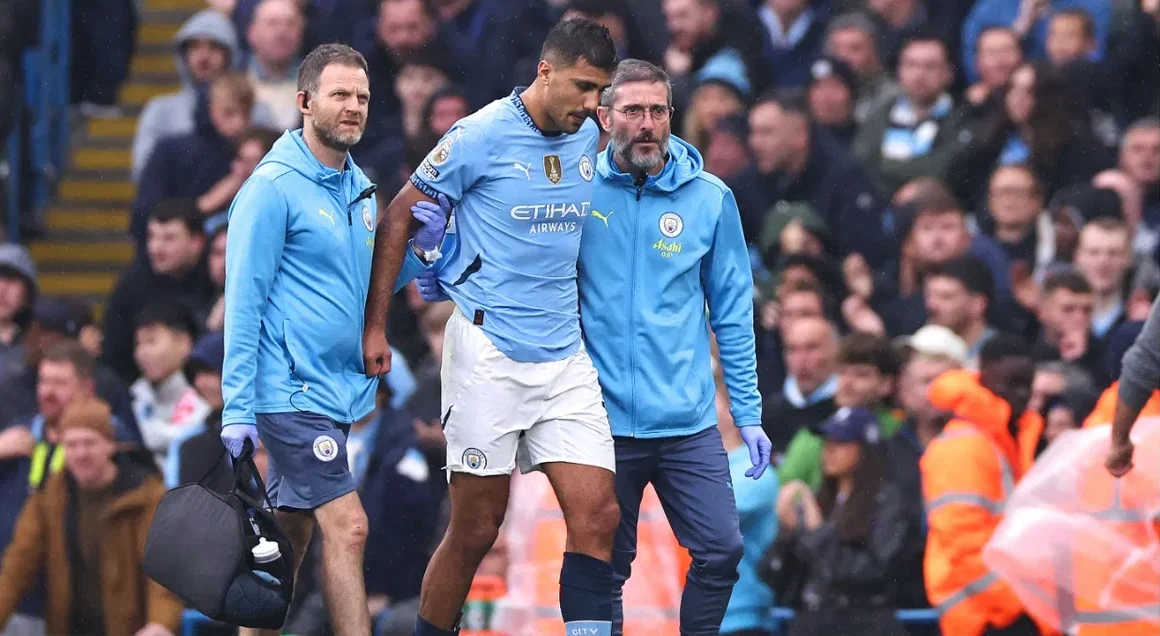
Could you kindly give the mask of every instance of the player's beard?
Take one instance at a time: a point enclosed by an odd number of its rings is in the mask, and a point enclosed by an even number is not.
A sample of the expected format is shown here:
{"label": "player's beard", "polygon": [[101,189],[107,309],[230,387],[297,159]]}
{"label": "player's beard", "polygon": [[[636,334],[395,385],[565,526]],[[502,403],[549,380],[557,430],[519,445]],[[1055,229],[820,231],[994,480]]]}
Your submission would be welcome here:
{"label": "player's beard", "polygon": [[340,152],[346,152],[360,141],[365,127],[361,125],[357,133],[343,133],[339,131],[342,116],[332,122],[323,122],[316,118],[314,122],[314,129],[320,141],[327,147]]}
{"label": "player's beard", "polygon": [[[630,168],[629,172],[649,172],[662,162],[668,152],[670,136],[667,132],[660,136],[653,134],[646,134],[631,139],[625,134],[614,131],[609,142],[613,152],[620,162]],[[651,142],[655,144],[655,150],[642,152],[636,147],[643,142]]]}

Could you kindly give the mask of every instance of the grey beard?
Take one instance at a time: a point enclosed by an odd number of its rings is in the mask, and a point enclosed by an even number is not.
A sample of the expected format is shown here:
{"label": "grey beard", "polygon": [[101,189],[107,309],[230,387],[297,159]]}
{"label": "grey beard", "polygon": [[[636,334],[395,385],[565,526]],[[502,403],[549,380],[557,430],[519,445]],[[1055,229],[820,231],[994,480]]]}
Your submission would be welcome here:
{"label": "grey beard", "polygon": [[352,140],[341,138],[336,132],[334,128],[321,127],[316,124],[315,129],[321,142],[327,147],[338,152],[348,152],[350,148],[357,144],[361,139],[362,134],[360,133]]}
{"label": "grey beard", "polygon": [[615,139],[610,142],[614,155],[624,163],[632,168],[631,172],[648,172],[661,163],[668,152],[668,140],[658,141],[658,151],[655,156],[643,157],[632,153],[633,142],[622,144]]}

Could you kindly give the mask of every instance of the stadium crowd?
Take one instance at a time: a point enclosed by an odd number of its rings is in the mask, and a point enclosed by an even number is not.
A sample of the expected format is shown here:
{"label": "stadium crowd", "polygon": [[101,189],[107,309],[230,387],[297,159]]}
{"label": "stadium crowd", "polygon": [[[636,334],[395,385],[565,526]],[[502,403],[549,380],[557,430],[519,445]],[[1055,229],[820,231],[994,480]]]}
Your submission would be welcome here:
{"label": "stadium crowd", "polygon": [[[654,61],[671,74],[674,106],[672,131],[700,150],[707,170],[733,188],[751,249],[763,426],[774,444],[778,471],[754,483],[740,478],[749,462],[719,390],[722,435],[733,462],[745,553],[722,634],[772,634],[774,605],[799,611],[792,633],[893,634],[891,609],[936,606],[982,571],[980,552],[995,519],[929,505],[956,472],[975,472],[980,493],[998,478],[969,442],[935,443],[950,413],[981,422],[1009,444],[1017,477],[1053,439],[1091,417],[1160,292],[1160,0],[210,0],[174,39],[183,90],[148,101],[133,142],[131,233],[139,252],[108,298],[100,325],[84,305],[38,294],[35,267],[23,246],[0,246],[0,545],[8,546],[0,572],[0,618],[14,634],[54,633],[54,612],[73,612],[73,632],[174,633],[180,604],[133,578],[133,538],[164,489],[203,479],[226,491],[233,484],[219,439],[227,208],[280,131],[301,125],[295,103],[297,63],[317,43],[344,41],[364,53],[370,65],[370,120],[351,156],[378,186],[384,206],[455,121],[531,78],[543,36],[560,17],[579,14],[608,26],[623,56]],[[369,520],[365,585],[382,633],[410,634],[423,571],[447,521],[439,374],[449,303],[426,303],[412,285],[391,305],[388,332],[395,364],[381,386],[377,412],[353,426],[347,452]],[[552,634],[538,606],[553,606],[564,527],[549,512],[557,505],[541,475],[517,476],[504,533],[481,571],[472,604],[499,602],[490,633]],[[686,558],[668,532],[658,502],[645,497],[637,567],[625,593],[627,628],[673,634]],[[976,596],[942,622],[947,635],[1040,633],[1011,593]],[[326,617],[308,566],[286,633],[322,633]],[[993,408],[967,413],[962,396],[992,395],[990,381],[1021,384],[1012,356],[1026,361],[1027,396],[1005,393]],[[115,440],[137,448],[117,455],[118,482],[101,484],[99,451]],[[83,487],[66,514],[48,476],[64,469]],[[38,558],[48,568],[71,568],[71,590],[43,585]],[[1004,416],[1023,402],[1028,413],[1012,433]],[[84,513],[106,506],[121,511],[114,524]],[[848,631],[817,631],[838,612]],[[75,428],[97,433],[83,442],[60,435]]]}

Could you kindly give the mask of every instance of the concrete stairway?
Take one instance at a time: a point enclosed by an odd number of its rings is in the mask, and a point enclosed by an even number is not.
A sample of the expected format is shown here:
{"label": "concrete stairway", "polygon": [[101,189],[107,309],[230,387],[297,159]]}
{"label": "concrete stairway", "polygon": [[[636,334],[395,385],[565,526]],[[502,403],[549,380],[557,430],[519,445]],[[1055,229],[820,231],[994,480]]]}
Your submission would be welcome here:
{"label": "concrete stairway", "polygon": [[128,237],[129,218],[135,189],[130,180],[131,149],[139,111],[154,96],[176,91],[179,85],[172,39],[184,21],[198,11],[206,8],[205,0],[145,0],[138,30],[138,40],[129,78],[121,88],[118,103],[125,116],[117,118],[88,119],[74,136],[71,158],[55,196],[45,214],[46,236],[29,246],[38,267],[42,294],[71,297],[89,303],[100,316],[104,302],[121,272],[133,259],[134,249]]}

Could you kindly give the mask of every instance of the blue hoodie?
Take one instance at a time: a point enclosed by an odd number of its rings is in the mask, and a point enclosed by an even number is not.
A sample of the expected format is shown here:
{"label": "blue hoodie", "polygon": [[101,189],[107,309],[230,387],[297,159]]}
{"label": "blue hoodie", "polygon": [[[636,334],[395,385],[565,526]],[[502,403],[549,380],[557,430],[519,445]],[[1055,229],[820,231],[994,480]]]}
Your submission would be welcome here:
{"label": "blue hoodie", "polygon": [[[342,172],[321,165],[306,146],[300,129],[284,133],[244,185],[229,209],[225,299],[227,306],[223,379],[223,426],[255,423],[255,414],[302,411],[323,415],[339,423],[351,423],[372,412],[378,379],[365,377],[362,358],[362,333],[369,283],[378,205],[371,183],[349,157]],[[408,269],[397,280],[408,281],[416,273]]]}
{"label": "blue hoodie", "polygon": [[613,435],[650,438],[690,435],[716,425],[715,386],[711,364],[709,326],[716,336],[736,426],[761,425],[761,406],[756,376],[752,273],[739,213],[732,192],[717,178],[703,171],[703,161],[695,147],[672,135],[669,160],[660,173],[637,185],[632,176],[619,170],[606,150],[598,156],[593,211],[585,221],[578,262],[581,322],[586,346],[598,372]]}

